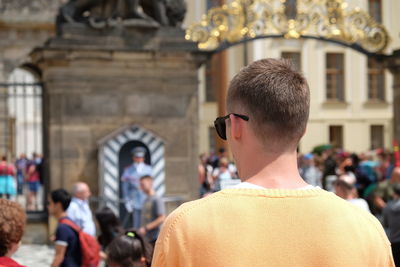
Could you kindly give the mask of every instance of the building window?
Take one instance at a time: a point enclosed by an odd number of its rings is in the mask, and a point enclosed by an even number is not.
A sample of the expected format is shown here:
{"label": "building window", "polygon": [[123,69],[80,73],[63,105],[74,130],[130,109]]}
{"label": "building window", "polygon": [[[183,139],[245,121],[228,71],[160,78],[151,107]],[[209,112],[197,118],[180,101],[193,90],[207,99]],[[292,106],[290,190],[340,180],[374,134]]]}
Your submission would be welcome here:
{"label": "building window", "polygon": [[377,61],[376,59],[370,58],[368,60],[368,99],[370,100],[374,100],[385,101],[385,69],[383,65],[383,62]]}
{"label": "building window", "polygon": [[296,70],[301,71],[301,53],[297,52],[282,52],[281,57],[284,59],[289,59],[292,63]]}
{"label": "building window", "polygon": [[384,146],[384,126],[382,125],[371,125],[370,128],[370,139],[371,149],[376,149],[385,147]]}
{"label": "building window", "polygon": [[380,0],[369,0],[369,12],[372,17],[376,22],[381,23],[382,23],[382,1]]}
{"label": "building window", "polygon": [[329,141],[331,145],[335,148],[343,148],[343,127],[341,126],[337,126],[337,125],[335,126],[329,126]]}
{"label": "building window", "polygon": [[332,100],[343,101],[345,100],[344,93],[345,92],[344,87],[344,55],[340,53],[328,53],[326,56],[326,96],[328,100]]}

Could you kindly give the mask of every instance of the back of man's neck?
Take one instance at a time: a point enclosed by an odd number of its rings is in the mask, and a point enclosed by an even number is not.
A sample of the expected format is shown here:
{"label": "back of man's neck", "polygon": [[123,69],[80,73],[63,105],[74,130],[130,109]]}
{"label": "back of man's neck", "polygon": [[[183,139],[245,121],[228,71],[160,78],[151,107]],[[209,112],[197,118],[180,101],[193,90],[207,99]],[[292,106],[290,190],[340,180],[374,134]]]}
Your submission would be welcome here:
{"label": "back of man's neck", "polygon": [[252,162],[248,161],[248,166],[245,166],[243,176],[240,172],[239,174],[242,178],[242,181],[244,181],[267,188],[282,188],[289,189],[302,188],[308,185],[301,177],[299,174],[297,164],[297,157],[296,152],[292,154],[285,154],[273,156],[269,156],[267,155],[262,158],[253,158]]}

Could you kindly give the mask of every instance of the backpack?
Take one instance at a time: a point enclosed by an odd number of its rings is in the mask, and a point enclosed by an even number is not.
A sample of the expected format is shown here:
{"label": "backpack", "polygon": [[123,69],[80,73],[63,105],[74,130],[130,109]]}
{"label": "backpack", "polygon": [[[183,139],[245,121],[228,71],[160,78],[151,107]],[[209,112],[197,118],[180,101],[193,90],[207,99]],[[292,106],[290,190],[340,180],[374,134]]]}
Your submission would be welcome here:
{"label": "backpack", "polygon": [[81,267],[98,267],[100,260],[100,255],[99,257],[100,250],[100,246],[96,239],[92,236],[82,231],[82,229],[75,224],[75,223],[68,219],[64,218],[59,223],[68,225],[70,227],[76,232],[78,233],[79,240],[81,251],[82,259],[81,263]]}

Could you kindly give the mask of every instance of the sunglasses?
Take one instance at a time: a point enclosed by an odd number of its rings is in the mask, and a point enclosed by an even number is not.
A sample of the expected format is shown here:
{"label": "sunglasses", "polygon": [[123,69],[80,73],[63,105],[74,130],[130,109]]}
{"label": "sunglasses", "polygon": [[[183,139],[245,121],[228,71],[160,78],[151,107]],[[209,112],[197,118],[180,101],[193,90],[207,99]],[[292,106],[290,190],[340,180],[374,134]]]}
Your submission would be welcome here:
{"label": "sunglasses", "polygon": [[229,114],[225,116],[216,118],[214,122],[214,125],[217,133],[220,138],[224,140],[227,140],[226,133],[226,125],[225,121],[231,116],[229,115],[233,115],[242,119],[246,121],[249,121],[249,117],[248,116],[232,113]]}

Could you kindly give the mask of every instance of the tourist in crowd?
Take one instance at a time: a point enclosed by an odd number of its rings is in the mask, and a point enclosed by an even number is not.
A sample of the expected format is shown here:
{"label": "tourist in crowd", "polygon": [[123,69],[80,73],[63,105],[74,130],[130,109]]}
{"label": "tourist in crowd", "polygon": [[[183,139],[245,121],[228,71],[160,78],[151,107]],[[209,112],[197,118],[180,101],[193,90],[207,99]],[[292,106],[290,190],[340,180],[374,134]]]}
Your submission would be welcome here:
{"label": "tourist in crowd", "polygon": [[393,199],[394,195],[394,187],[395,185],[400,183],[400,167],[396,167],[393,171],[390,179],[388,180],[381,181],[377,186],[373,194],[373,202],[374,206],[379,212],[380,213],[384,208],[389,201]]}
{"label": "tourist in crowd", "polygon": [[29,190],[27,202],[27,210],[32,211],[36,210],[38,205],[37,200],[37,194],[39,190],[40,184],[40,180],[39,173],[37,169],[37,167],[34,161],[33,161],[28,164],[26,178],[26,182],[27,180]]}
{"label": "tourist in crowd", "polygon": [[12,196],[16,195],[15,180],[15,167],[7,162],[7,158],[8,157],[4,156],[1,158],[0,165],[0,197],[5,197],[9,200]]}
{"label": "tourist in crowd", "polygon": [[323,188],[327,190],[328,191],[333,191],[333,182],[337,179],[337,175],[336,171],[337,165],[336,161],[334,157],[334,153],[333,149],[330,148],[323,151],[322,156],[324,164],[323,169],[323,181],[322,179]]}
{"label": "tourist in crowd", "polygon": [[104,207],[96,212],[95,216],[97,220],[99,226],[100,232],[98,239],[100,245],[102,249],[101,258],[106,259],[105,251],[108,245],[118,236],[124,232],[119,219],[112,210],[108,207]]}
{"label": "tourist in crowd", "polygon": [[315,166],[314,159],[314,155],[311,153],[309,153],[303,156],[302,166],[300,169],[300,174],[306,183],[315,186],[322,188],[322,174],[320,170]]}
{"label": "tourist in crowd", "polygon": [[379,173],[378,181],[382,181],[389,178],[391,177],[387,175],[390,173],[391,174],[393,167],[391,156],[388,152],[382,149],[378,149],[380,150],[377,150],[378,162],[378,167],[377,169]]}
{"label": "tourist in crowd", "polygon": [[160,232],[160,228],[164,221],[166,216],[165,205],[162,199],[158,196],[157,196],[153,187],[153,178],[150,176],[143,176],[140,180],[140,184],[141,190],[145,193],[146,197],[145,201],[143,205],[141,219],[141,226],[138,231],[141,235],[145,235],[148,241],[154,246]]}
{"label": "tourist in crowd", "polygon": [[334,186],[336,195],[346,200],[356,206],[368,212],[370,212],[369,206],[367,202],[363,199],[362,198],[358,198],[358,194],[355,186],[356,180],[355,178],[345,174],[343,174],[334,182]]}
{"label": "tourist in crowd", "polygon": [[96,229],[95,224],[92,217],[92,213],[89,204],[89,200],[91,193],[89,186],[85,183],[81,182],[77,182],[79,183],[74,184],[72,191],[73,197],[69,206],[67,210],[67,214],[70,219],[85,232],[93,236],[96,236]]}
{"label": "tourist in crowd", "polygon": [[167,218],[156,245],[153,263],[156,267],[171,266],[257,266],[264,263],[270,266],[394,266],[389,242],[381,225],[371,214],[361,210],[325,191],[307,184],[299,175],[297,163],[297,149],[300,138],[304,135],[309,113],[310,94],[306,79],[284,60],[265,59],[254,62],[241,70],[233,79],[228,90],[227,105],[228,115],[215,120],[217,133],[222,139],[227,140],[237,164],[239,175],[243,182],[235,188],[218,192],[209,197],[182,205]]}
{"label": "tourist in crowd", "polygon": [[210,157],[211,162],[210,162],[213,169],[218,168],[219,166],[219,162],[221,158],[225,158],[227,157],[227,153],[225,148],[222,147],[218,149],[218,154],[213,157]]}
{"label": "tourist in crowd", "polygon": [[133,230],[127,230],[124,234],[119,236],[113,240],[107,248],[106,252],[107,254],[107,258],[106,262],[109,267],[151,267],[151,261],[152,249],[151,247],[143,236],[137,232]]}
{"label": "tourist in crowd", "polygon": [[199,196],[202,197],[211,192],[212,181],[211,176],[209,169],[211,166],[207,164],[207,155],[206,153],[202,153],[199,158],[198,171],[199,192]]}
{"label": "tourist in crowd", "polygon": [[44,178],[43,169],[43,155],[35,152],[33,154],[32,160],[35,165],[39,176],[39,180],[40,184],[42,184],[44,183],[43,178]]}
{"label": "tourist in crowd", "polygon": [[361,153],[359,157],[360,159],[359,167],[362,173],[363,173],[367,176],[369,181],[371,184],[374,183],[378,182],[378,175],[377,171],[379,166],[378,162],[374,161],[371,155],[366,155],[365,153]]}
{"label": "tourist in crowd", "polygon": [[133,228],[138,229],[141,223],[141,214],[143,203],[146,198],[144,194],[140,189],[140,177],[147,175],[152,175],[152,167],[145,163],[145,157],[147,152],[145,148],[140,146],[141,147],[135,147],[131,152],[133,161],[131,165],[127,166],[124,170],[121,178],[122,184],[122,195],[125,205],[125,207],[128,213],[133,213]]}
{"label": "tourist in crowd", "polygon": [[26,217],[24,212],[21,206],[14,202],[4,199],[0,199],[0,266],[13,267],[24,267],[13,260],[11,257],[18,249],[24,232]]}
{"label": "tourist in crowd", "polygon": [[71,200],[71,196],[68,192],[63,189],[59,189],[51,192],[48,198],[48,210],[49,214],[53,216],[60,223],[58,223],[55,234],[55,253],[53,261],[51,267],[80,267],[82,259],[79,240],[78,233],[76,232],[69,226],[60,222],[60,221],[64,219],[68,219],[66,211],[70,204]]}
{"label": "tourist in crowd", "polygon": [[224,181],[229,181],[233,179],[233,174],[229,169],[229,160],[226,158],[221,158],[219,161],[219,167],[214,169],[214,170],[212,174],[214,187],[214,192],[220,191],[222,189]]}
{"label": "tourist in crowd", "polygon": [[389,239],[391,243],[392,251],[395,263],[396,266],[400,266],[400,184],[398,183],[393,186],[394,191],[393,200],[388,202],[388,203],[383,210],[383,224],[386,229],[387,227]]}
{"label": "tourist in crowd", "polygon": [[17,186],[17,191],[18,195],[22,195],[25,181],[25,177],[27,169],[28,164],[28,160],[26,156],[26,154],[22,153],[15,163],[16,170]]}

